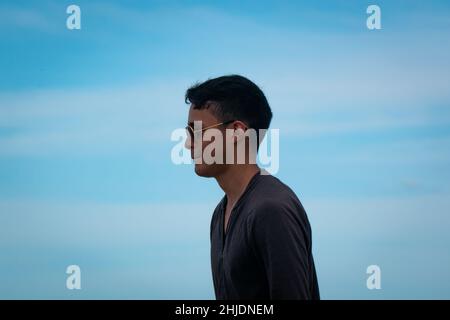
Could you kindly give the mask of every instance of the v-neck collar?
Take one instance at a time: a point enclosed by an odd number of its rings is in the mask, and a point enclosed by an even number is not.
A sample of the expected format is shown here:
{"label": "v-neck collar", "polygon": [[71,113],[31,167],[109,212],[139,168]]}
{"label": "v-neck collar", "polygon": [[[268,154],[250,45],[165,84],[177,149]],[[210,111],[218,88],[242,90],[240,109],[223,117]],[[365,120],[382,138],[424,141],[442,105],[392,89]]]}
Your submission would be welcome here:
{"label": "v-neck collar", "polygon": [[224,229],[225,219],[225,213],[227,202],[227,198],[226,194],[222,200],[222,205],[220,218],[221,222],[220,224],[220,228],[222,243],[222,251],[225,245],[226,236],[231,231],[232,223],[233,211],[235,211],[240,205],[257,180],[258,180],[257,177],[261,175],[261,169],[259,169],[257,173],[252,177],[241,195],[238,200],[233,207],[231,211],[228,223],[226,235]]}

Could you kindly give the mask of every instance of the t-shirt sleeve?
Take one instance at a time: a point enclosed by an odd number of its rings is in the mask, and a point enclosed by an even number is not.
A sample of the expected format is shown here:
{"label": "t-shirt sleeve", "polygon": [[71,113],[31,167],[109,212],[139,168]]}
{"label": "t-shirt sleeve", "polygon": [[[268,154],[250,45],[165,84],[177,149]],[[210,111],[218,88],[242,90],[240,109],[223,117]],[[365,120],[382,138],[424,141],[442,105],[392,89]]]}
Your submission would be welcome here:
{"label": "t-shirt sleeve", "polygon": [[268,283],[270,295],[270,299],[311,299],[310,294],[308,276],[309,265],[308,250],[309,229],[302,216],[303,212],[299,212],[283,204],[272,201],[259,206],[252,213],[252,217],[249,221],[249,234],[254,251],[261,262],[264,268]]}

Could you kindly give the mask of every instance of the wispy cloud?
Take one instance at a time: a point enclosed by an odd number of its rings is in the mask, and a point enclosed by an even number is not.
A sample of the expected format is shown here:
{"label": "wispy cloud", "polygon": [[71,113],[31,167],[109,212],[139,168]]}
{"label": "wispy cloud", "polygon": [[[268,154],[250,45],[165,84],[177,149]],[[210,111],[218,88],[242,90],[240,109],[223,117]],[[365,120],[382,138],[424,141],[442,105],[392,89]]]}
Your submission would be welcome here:
{"label": "wispy cloud", "polygon": [[[183,100],[184,91],[193,81],[174,79],[165,82],[150,82],[146,85],[113,88],[56,90],[41,90],[29,92],[7,93],[0,94],[0,154],[6,155],[55,154],[99,154],[141,149],[154,143],[169,144],[171,131],[184,125],[188,109]],[[320,97],[313,102],[306,103],[302,100],[306,97],[312,98],[311,94],[298,92],[294,81],[285,81],[283,86],[280,81],[273,87],[264,84],[275,115],[273,127],[281,129],[282,137],[292,136],[311,137],[334,134],[346,134],[368,132],[382,132],[386,130],[441,126],[450,125],[450,113],[431,106],[414,104],[409,108],[402,106],[369,103],[369,107],[343,104],[342,98],[351,100],[351,95],[338,97],[325,108],[326,102]]]}
{"label": "wispy cloud", "polygon": [[[56,298],[68,297],[60,283],[64,283],[64,269],[68,264],[79,263],[82,267],[85,290],[79,294],[86,298],[133,297],[162,298],[174,298],[212,295],[209,259],[209,224],[214,204],[161,203],[123,204],[3,201],[0,204],[0,241],[2,265],[0,296],[14,295],[33,298],[50,295]],[[373,298],[372,292],[364,290],[365,268],[370,264],[379,264],[383,272],[383,282],[386,288],[379,293],[384,298],[448,297],[449,292],[444,279],[449,279],[446,267],[450,261],[448,246],[450,239],[448,234],[450,197],[437,195],[402,198],[396,197],[374,197],[363,199],[303,198],[302,201],[313,227],[313,248],[323,298]],[[45,291],[28,289],[32,285],[47,287]],[[414,288],[422,290],[411,290],[411,279],[415,279]],[[439,264],[428,264],[430,260],[440,260]],[[433,288],[443,290],[439,294]],[[4,290],[15,288],[11,293]],[[428,278],[431,269],[434,275]]]}
{"label": "wispy cloud", "polygon": [[7,8],[1,8],[0,13],[0,17],[1,25],[7,25],[9,28],[13,25],[20,27],[24,27],[34,29],[36,28],[41,29],[48,29],[50,26],[44,16],[34,10],[27,9]]}
{"label": "wispy cloud", "polygon": [[94,154],[108,152],[119,152],[149,147],[152,143],[170,141],[170,134],[173,129],[184,126],[188,109],[183,100],[184,91],[188,84],[182,81],[173,81],[169,83],[156,83],[136,87],[99,89],[38,91],[15,94],[5,94],[0,97],[0,127],[8,134],[0,135],[0,154],[17,154],[86,153]]}
{"label": "wispy cloud", "polygon": [[214,204],[157,204],[153,203],[112,205],[99,203],[22,202],[0,202],[0,280],[2,284],[0,291],[0,298],[74,298],[65,287],[65,268],[71,264],[81,265],[83,288],[77,297],[92,298],[144,298],[151,299],[172,298],[176,299],[189,297],[212,298],[213,293],[210,278],[209,246],[209,229],[210,219]]}

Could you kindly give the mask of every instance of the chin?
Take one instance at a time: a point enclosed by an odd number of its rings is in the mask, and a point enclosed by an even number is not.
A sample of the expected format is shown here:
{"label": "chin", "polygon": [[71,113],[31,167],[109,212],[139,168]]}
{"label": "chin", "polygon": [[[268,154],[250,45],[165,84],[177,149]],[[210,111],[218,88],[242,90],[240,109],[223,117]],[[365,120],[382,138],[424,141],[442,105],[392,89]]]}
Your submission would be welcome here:
{"label": "chin", "polygon": [[195,172],[198,176],[205,177],[213,177],[212,171],[209,167],[208,169],[209,166],[204,164],[195,164]]}
{"label": "chin", "polygon": [[198,176],[205,177],[214,177],[218,175],[221,172],[222,166],[218,165],[197,164],[195,164],[195,165],[195,172]]}

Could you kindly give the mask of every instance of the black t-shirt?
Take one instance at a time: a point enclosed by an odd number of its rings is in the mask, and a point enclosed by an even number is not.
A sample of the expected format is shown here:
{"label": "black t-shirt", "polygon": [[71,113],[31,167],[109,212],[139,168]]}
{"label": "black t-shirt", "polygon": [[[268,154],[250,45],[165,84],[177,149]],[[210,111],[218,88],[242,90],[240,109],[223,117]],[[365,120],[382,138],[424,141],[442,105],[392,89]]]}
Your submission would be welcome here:
{"label": "black t-shirt", "polygon": [[258,173],[251,180],[232,210],[228,223],[226,234],[224,234],[224,215],[227,199],[225,195],[214,211],[211,222],[211,265],[216,299],[220,300],[249,299],[320,299],[316,273],[311,248],[312,243],[310,225],[305,211],[301,203],[293,191],[279,180],[271,175],[263,175]]}

